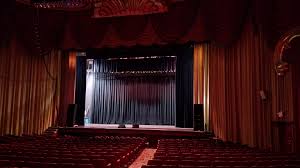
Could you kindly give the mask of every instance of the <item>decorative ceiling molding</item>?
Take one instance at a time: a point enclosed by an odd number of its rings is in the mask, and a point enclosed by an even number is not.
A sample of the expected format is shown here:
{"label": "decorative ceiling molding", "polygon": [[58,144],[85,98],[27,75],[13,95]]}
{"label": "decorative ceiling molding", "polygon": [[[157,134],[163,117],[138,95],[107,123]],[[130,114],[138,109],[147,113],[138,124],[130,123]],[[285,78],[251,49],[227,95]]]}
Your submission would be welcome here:
{"label": "decorative ceiling molding", "polygon": [[94,5],[94,13],[93,17],[97,18],[114,17],[124,16],[139,15],[145,15],[159,13],[164,13],[168,11],[168,4],[166,0],[100,0],[102,1],[95,2]]}
{"label": "decorative ceiling molding", "polygon": [[56,10],[73,11],[80,11],[84,10],[92,8],[91,7],[91,5],[86,3],[76,2],[71,2],[67,3],[63,2],[55,2],[53,3],[35,3],[32,5],[36,8],[52,9]]}
{"label": "decorative ceiling molding", "polygon": [[26,4],[26,5],[30,5],[31,1],[32,0],[16,0],[17,3]]}
{"label": "decorative ceiling molding", "polygon": [[32,3],[31,6],[32,4],[35,8],[46,9],[56,10],[69,11],[80,11],[85,10],[92,9],[93,6],[92,3],[86,2],[86,0],[61,0],[63,1],[44,2]]}
{"label": "decorative ceiling molding", "polygon": [[90,9],[93,10],[93,16],[91,16],[95,18],[114,17],[122,16],[139,15],[143,15],[159,13],[164,13],[168,11],[168,6],[171,4],[186,1],[184,0],[16,0],[16,2],[32,6],[36,8],[52,9],[54,10],[77,11]]}

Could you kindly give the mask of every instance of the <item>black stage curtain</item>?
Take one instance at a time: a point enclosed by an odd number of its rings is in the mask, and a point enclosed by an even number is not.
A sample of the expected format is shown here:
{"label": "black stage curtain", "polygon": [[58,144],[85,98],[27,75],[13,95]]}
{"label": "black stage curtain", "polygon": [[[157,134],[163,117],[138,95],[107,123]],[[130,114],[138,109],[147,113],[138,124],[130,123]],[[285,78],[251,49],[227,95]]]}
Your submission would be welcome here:
{"label": "black stage curtain", "polygon": [[84,57],[77,57],[76,62],[76,80],[75,99],[75,103],[77,104],[77,108],[75,120],[76,120],[76,124],[80,125],[84,125],[84,121],[85,103],[86,85],[86,58]]}
{"label": "black stage curtain", "polygon": [[192,128],[193,126],[193,54],[194,50],[192,45],[186,45],[178,52],[176,68],[176,96],[177,94],[176,103],[176,127]]}
{"label": "black stage curtain", "polygon": [[[174,113],[173,118],[177,127],[181,127],[192,128],[193,126],[193,48],[190,43],[183,45],[152,46],[151,47],[139,46],[132,48],[119,48],[118,50],[112,49],[91,49],[87,50],[87,54],[88,58],[96,59],[109,59],[113,57],[129,57],[129,56],[133,57],[155,55],[171,55],[177,56],[176,61],[176,66],[171,66],[171,69],[176,67],[175,78],[175,84],[171,84],[173,90],[175,86],[175,91],[172,90],[172,106]],[[128,80],[122,79],[124,84],[123,87],[128,86],[128,81],[132,80],[141,85],[146,81],[150,84],[152,79],[157,86],[159,82],[160,83],[168,83],[168,81],[174,79],[169,76],[168,80],[160,78],[153,76],[146,80],[145,77],[138,78],[128,75]],[[94,91],[90,91],[89,89],[93,88],[96,82],[87,82],[86,108],[86,114],[93,122],[92,115],[92,103],[87,102],[94,102],[93,97]],[[134,95],[140,95],[138,91],[147,94],[156,94],[148,89],[141,90],[135,90]],[[132,67],[128,69],[134,71],[138,64],[136,63],[127,63],[127,68]],[[155,71],[156,66],[152,65],[144,63],[139,67],[145,67],[145,69],[152,67]],[[110,79],[110,82],[121,83],[121,79],[119,78],[114,80]],[[96,79],[87,74],[87,81]],[[121,98],[119,101],[119,106],[122,105],[124,106],[129,101],[122,103]],[[112,90],[108,93],[115,94],[120,92]],[[102,103],[109,103],[110,99],[106,99],[106,101],[102,100]],[[122,113],[122,117],[126,118],[126,115]],[[143,120],[149,120],[145,114],[146,119],[144,118]],[[123,70],[122,69],[119,65],[119,70]],[[113,106],[113,108],[117,108],[117,106]],[[125,96],[124,91],[122,96]],[[175,97],[175,104],[173,103]],[[137,121],[131,120],[135,123]],[[109,78],[112,78],[111,74]],[[141,99],[140,102],[144,102]],[[105,114],[111,114],[107,112]],[[93,68],[96,69],[96,66]],[[117,120],[114,122],[117,123]],[[136,99],[136,103],[138,100]],[[109,66],[113,67],[112,65]]]}
{"label": "black stage curtain", "polygon": [[[175,102],[176,98],[175,91],[175,72],[176,58],[172,57],[162,57],[164,58],[134,59],[129,59],[125,60],[121,59],[114,60],[108,59],[95,59],[93,70],[87,73],[86,117],[90,118],[91,123],[110,124],[122,123],[125,124],[141,124],[164,125],[175,125],[175,113],[176,107]],[[161,73],[155,73],[152,71],[160,71]]]}

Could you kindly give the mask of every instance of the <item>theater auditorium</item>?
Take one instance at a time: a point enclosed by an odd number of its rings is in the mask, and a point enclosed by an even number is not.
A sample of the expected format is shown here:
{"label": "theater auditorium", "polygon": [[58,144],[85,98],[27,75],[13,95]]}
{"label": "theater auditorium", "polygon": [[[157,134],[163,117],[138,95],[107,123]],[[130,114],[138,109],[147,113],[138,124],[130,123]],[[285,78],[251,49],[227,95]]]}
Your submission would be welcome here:
{"label": "theater auditorium", "polygon": [[300,0],[294,0],[1,0],[0,8],[0,168],[251,168],[300,168]]}

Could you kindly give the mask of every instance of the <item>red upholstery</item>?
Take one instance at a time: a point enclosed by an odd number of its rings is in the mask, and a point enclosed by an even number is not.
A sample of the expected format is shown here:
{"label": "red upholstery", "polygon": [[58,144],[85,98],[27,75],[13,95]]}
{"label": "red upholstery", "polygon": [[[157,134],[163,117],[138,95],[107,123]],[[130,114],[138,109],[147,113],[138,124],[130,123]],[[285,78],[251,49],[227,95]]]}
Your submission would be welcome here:
{"label": "red upholstery", "polygon": [[176,167],[189,168],[205,167],[226,168],[234,168],[263,167],[267,168],[288,167],[300,167],[300,159],[294,154],[289,154],[265,152],[260,151],[247,147],[238,145],[230,144],[218,144],[218,145],[210,143],[209,141],[199,140],[177,139],[164,139],[159,141],[158,148],[154,158],[148,161],[148,164],[144,166],[144,168],[157,167],[161,167],[165,165]]}
{"label": "red upholstery", "polygon": [[18,138],[18,141],[13,141],[10,143],[0,144],[0,167],[34,167],[49,168],[53,167],[57,168],[70,168],[68,167],[78,168],[117,167],[128,164],[128,162],[132,156],[138,153],[145,143],[145,138],[111,136],[103,136],[91,138],[79,137],[63,137],[55,138],[40,136],[33,136],[28,140],[29,137],[23,138]]}

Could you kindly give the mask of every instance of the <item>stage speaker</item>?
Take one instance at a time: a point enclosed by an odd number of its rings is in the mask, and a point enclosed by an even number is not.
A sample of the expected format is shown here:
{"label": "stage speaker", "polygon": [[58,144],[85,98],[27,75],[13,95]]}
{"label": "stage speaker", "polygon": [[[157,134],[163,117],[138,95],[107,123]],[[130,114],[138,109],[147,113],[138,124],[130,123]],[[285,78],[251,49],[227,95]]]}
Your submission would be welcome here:
{"label": "stage speaker", "polygon": [[75,104],[70,104],[68,105],[67,116],[67,127],[73,127],[75,123],[75,118],[77,110],[77,105]]}
{"label": "stage speaker", "polygon": [[203,104],[194,104],[194,131],[204,131],[204,111]]}
{"label": "stage speaker", "polygon": [[139,124],[134,124],[133,123],[132,128],[139,128]]}
{"label": "stage speaker", "polygon": [[126,125],[124,124],[119,124],[118,128],[126,128]]}

